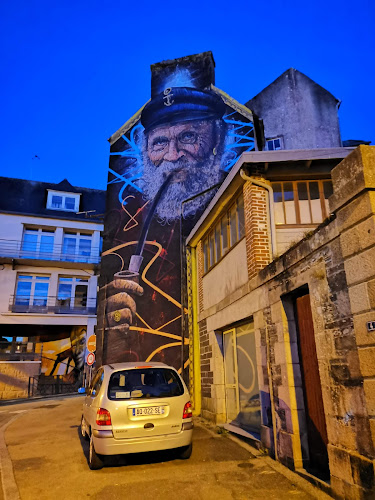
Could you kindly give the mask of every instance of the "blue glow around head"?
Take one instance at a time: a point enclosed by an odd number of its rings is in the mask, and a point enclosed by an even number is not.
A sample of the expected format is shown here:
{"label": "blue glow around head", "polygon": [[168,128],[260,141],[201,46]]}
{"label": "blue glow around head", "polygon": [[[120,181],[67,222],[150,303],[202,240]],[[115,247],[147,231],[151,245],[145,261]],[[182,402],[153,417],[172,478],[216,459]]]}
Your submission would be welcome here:
{"label": "blue glow around head", "polygon": [[162,84],[162,88],[159,88],[159,92],[162,92],[165,88],[174,87],[195,87],[190,73],[186,68],[179,69],[177,65],[176,70],[173,74],[168,76],[166,80]]}

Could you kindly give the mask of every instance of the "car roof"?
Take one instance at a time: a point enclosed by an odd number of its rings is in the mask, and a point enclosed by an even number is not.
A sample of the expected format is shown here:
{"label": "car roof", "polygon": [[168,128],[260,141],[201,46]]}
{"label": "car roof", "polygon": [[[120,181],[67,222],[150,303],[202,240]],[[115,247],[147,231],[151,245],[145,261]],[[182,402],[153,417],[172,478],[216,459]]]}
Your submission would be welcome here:
{"label": "car roof", "polygon": [[113,372],[116,371],[133,369],[142,368],[167,368],[175,370],[174,368],[163,363],[159,362],[124,362],[120,363],[113,363],[102,366],[107,371]]}

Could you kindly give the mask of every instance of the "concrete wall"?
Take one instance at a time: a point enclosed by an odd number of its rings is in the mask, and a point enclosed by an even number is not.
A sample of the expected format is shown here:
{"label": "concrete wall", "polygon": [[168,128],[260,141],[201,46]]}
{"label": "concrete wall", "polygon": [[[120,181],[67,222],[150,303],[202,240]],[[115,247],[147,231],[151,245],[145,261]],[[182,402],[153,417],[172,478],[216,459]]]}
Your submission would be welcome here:
{"label": "concrete wall", "polygon": [[[337,216],[257,273],[245,284],[238,283],[238,288],[208,309],[202,308],[199,315],[202,379],[202,415],[220,424],[225,417],[225,404],[220,393],[223,382],[223,357],[220,350],[218,334],[231,323],[253,317],[255,326],[258,371],[260,390],[263,395],[261,443],[283,463],[293,469],[304,467],[309,462],[306,416],[298,346],[298,336],[293,309],[293,294],[306,287],[309,291],[328,440],[328,450],[332,492],[336,497],[351,499],[374,497],[375,421],[375,334],[367,331],[367,321],[375,321],[375,173],[375,149],[367,146],[360,146],[332,171],[334,193],[330,201],[330,208]],[[256,249],[250,245],[247,249],[248,261],[253,262]]]}
{"label": "concrete wall", "polygon": [[339,124],[337,112],[337,99],[315,82],[295,69],[291,68],[285,72],[245,105],[252,110],[263,120],[265,137],[267,138],[282,137],[284,144],[283,149],[300,149],[341,147],[341,142]]}
{"label": "concrete wall", "polygon": [[203,287],[204,309],[208,309],[213,305],[219,302],[234,291],[234,290],[248,281],[246,250],[246,240],[242,239],[235,247],[230,250],[227,257],[217,264],[203,279]]}

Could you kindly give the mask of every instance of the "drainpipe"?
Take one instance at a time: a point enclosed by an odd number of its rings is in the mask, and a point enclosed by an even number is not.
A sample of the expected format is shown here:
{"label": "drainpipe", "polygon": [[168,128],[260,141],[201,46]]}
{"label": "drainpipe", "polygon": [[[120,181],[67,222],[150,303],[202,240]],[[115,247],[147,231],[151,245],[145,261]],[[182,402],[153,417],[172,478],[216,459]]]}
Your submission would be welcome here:
{"label": "drainpipe", "polygon": [[273,190],[271,186],[253,177],[247,176],[242,168],[239,173],[243,179],[255,185],[263,188],[268,191],[268,196],[270,228],[271,241],[272,257],[272,261],[276,257],[277,253],[276,240],[276,230],[274,216],[274,203]]}

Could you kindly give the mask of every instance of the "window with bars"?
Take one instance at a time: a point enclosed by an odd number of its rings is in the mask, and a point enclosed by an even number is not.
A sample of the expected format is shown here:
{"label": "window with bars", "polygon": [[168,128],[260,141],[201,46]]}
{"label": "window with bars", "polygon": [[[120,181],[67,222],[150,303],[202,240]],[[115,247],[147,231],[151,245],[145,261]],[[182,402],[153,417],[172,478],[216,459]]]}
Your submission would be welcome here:
{"label": "window with bars", "polygon": [[274,182],[272,185],[274,196],[274,208],[276,225],[299,224],[316,224],[320,223],[329,216],[329,210],[328,199],[332,193],[332,182],[328,180],[316,180],[312,181],[294,181]]}
{"label": "window with bars", "polygon": [[243,195],[241,194],[236,201],[215,225],[209,234],[203,241],[203,254],[204,272],[206,272],[218,262],[236,243],[242,239],[245,234],[245,220]]}

